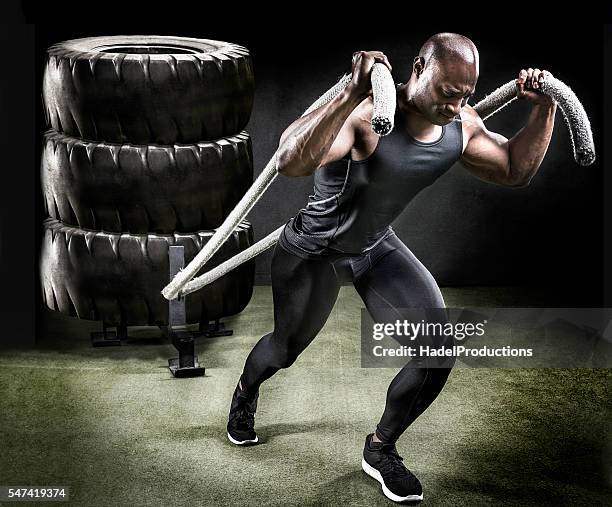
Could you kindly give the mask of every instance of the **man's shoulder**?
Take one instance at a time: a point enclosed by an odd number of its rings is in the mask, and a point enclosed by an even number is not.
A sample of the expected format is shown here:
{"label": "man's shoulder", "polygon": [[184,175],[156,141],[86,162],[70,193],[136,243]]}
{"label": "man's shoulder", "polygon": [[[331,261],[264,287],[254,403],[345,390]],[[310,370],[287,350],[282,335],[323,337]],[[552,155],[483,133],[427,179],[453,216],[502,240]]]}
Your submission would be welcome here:
{"label": "man's shoulder", "polygon": [[372,117],[373,113],[373,101],[372,96],[368,96],[357,105],[351,114],[356,121],[363,122],[371,122]]}
{"label": "man's shoulder", "polygon": [[484,129],[484,123],[480,116],[474,108],[467,103],[460,111],[462,133],[463,135],[463,146],[462,153],[464,153],[470,140]]}
{"label": "man's shoulder", "polygon": [[356,160],[361,160],[367,158],[374,150],[378,143],[379,137],[372,128],[371,124],[373,113],[373,100],[370,95],[362,101],[354,110],[351,115],[353,117],[351,122],[354,134],[354,139],[352,149],[352,157]]}
{"label": "man's shoulder", "polygon": [[373,100],[371,96],[369,96],[362,101],[353,111],[351,114],[351,120],[355,133],[356,137],[369,136],[374,133],[371,127],[371,123],[373,114]]}
{"label": "man's shoulder", "polygon": [[484,124],[482,119],[476,110],[471,106],[471,105],[467,104],[461,109],[461,113],[460,113],[462,121],[466,123],[466,127],[474,129],[478,129],[483,128]]}
{"label": "man's shoulder", "polygon": [[485,128],[483,120],[474,108],[467,104],[461,109],[460,115],[462,120],[461,124],[464,140],[464,149],[469,140],[476,135],[482,132]]}

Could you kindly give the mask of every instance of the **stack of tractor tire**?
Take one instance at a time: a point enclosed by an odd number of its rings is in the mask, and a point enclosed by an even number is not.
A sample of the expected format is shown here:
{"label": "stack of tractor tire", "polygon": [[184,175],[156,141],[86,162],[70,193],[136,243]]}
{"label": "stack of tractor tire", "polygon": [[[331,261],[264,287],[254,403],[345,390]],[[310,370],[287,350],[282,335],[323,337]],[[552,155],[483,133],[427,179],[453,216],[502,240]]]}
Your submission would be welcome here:
{"label": "stack of tractor tire", "polygon": [[[169,246],[184,245],[185,265],[198,254],[253,182],[253,162],[250,136],[242,130],[249,120],[253,101],[254,79],[249,51],[241,46],[212,40],[159,36],[117,36],[87,38],[61,42],[48,49],[43,85],[43,98],[49,131],[45,132],[41,165],[41,183],[47,215],[40,259],[40,272],[44,303],[51,309],[79,318],[103,321],[104,326],[168,326],[168,301],[159,293],[169,282]],[[250,260],[199,291],[185,297],[187,323],[207,323],[243,311],[253,294],[254,260]],[[207,263],[202,272],[207,271],[254,244],[252,225],[245,220]]]}

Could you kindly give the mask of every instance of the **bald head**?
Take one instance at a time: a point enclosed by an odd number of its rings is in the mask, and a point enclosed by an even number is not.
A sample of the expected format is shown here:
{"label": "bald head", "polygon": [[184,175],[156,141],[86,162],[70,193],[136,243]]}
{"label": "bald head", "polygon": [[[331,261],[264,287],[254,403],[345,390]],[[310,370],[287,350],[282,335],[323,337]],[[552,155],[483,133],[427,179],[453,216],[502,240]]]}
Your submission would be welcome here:
{"label": "bald head", "polygon": [[468,38],[459,34],[446,32],[436,34],[431,37],[424,43],[419,52],[419,56],[423,58],[426,67],[430,64],[439,65],[443,65],[450,62],[455,63],[460,63],[477,66],[478,69],[478,51],[474,43]]}
{"label": "bald head", "polygon": [[414,59],[412,76],[406,86],[407,102],[432,123],[438,125],[445,125],[458,115],[474,91],[479,73],[479,60],[478,51],[474,43],[468,38],[462,35],[453,33],[439,33],[429,38],[422,46],[418,56]]}

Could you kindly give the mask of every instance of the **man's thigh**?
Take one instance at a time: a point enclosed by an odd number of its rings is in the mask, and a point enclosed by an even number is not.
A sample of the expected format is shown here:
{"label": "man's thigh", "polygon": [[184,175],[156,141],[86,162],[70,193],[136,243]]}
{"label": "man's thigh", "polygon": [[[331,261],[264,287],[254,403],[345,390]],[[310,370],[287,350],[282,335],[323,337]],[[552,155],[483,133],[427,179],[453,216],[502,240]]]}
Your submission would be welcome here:
{"label": "man's thigh", "polygon": [[372,267],[356,280],[354,285],[368,308],[441,308],[445,307],[443,296],[434,278],[427,269],[401,240],[394,234],[385,241],[389,250],[388,254],[383,251],[381,256],[374,260]]}
{"label": "man's thigh", "polygon": [[275,331],[281,332],[289,338],[293,335],[299,334],[301,338],[312,339],[324,325],[334,305],[338,295],[340,285],[336,277],[332,265],[324,259],[307,260],[299,257],[285,250],[277,243],[274,251],[271,266],[272,290],[273,294]]}

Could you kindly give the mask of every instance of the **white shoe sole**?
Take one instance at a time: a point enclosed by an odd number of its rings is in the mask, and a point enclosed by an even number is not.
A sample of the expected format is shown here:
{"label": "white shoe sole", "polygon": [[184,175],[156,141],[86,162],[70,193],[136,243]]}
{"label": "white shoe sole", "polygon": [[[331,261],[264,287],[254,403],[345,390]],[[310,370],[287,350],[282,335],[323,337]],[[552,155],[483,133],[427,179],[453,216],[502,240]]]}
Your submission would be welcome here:
{"label": "white shoe sole", "polygon": [[227,435],[228,439],[233,443],[237,445],[244,445],[252,443],[256,443],[258,442],[258,438],[256,435],[255,439],[251,440],[246,440],[240,441],[233,438],[232,437],[228,431]]}
{"label": "white shoe sole", "polygon": [[385,484],[380,472],[367,463],[366,459],[362,457],[362,468],[366,474],[378,481],[381,484],[383,493],[386,497],[395,502],[419,501],[423,500],[423,495],[409,495],[405,497],[402,497],[393,493],[389,490]]}

